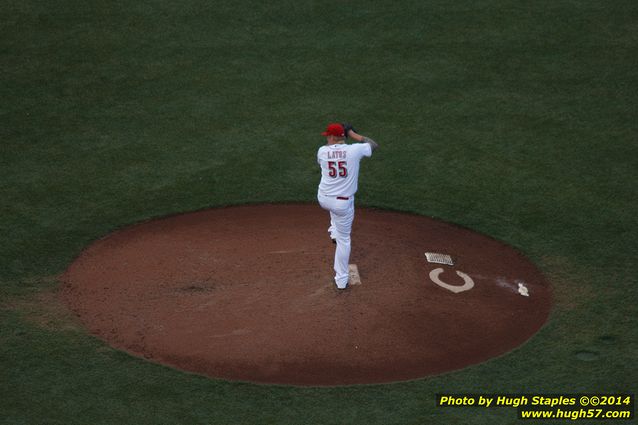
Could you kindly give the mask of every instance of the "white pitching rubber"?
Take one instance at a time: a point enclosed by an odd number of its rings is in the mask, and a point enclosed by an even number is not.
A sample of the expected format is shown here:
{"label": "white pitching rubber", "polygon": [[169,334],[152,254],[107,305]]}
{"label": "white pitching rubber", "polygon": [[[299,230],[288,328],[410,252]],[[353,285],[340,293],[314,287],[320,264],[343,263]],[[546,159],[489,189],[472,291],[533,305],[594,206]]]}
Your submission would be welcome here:
{"label": "white pitching rubber", "polygon": [[356,264],[349,264],[349,284],[352,285],[361,285],[361,279],[359,273],[358,268]]}

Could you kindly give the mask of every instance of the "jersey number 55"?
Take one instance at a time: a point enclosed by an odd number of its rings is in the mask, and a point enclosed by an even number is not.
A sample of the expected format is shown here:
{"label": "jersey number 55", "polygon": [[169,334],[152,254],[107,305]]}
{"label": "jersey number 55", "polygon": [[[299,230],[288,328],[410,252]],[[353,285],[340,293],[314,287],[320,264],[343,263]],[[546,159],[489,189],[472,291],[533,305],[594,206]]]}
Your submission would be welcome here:
{"label": "jersey number 55", "polygon": [[347,162],[345,161],[341,161],[337,162],[333,161],[329,161],[328,164],[329,172],[329,176],[334,178],[335,177],[339,176],[340,177],[346,177],[347,175]]}

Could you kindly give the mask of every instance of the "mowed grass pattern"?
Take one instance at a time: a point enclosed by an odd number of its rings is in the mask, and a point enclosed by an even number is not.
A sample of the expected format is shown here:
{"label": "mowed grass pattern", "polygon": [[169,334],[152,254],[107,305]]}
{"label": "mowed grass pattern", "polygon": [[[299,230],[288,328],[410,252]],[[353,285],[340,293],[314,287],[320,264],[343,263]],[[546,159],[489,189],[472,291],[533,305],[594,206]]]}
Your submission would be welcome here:
{"label": "mowed grass pattern", "polygon": [[[513,409],[435,408],[435,393],[636,392],[636,289],[638,138],[636,49],[638,45],[638,4],[628,1],[481,1],[372,1],[228,2],[3,1],[0,25],[0,192],[2,196],[0,230],[0,424],[313,424],[371,423],[385,424],[516,423]],[[297,388],[231,383],[190,375],[128,356],[91,337],[56,306],[51,294],[59,284],[55,278],[88,243],[118,228],[155,217],[230,204],[272,202],[314,202],[319,173],[314,157],[326,122],[348,120],[382,145],[380,151],[363,163],[357,204],[434,216],[498,238],[528,254],[554,284],[555,308],[547,326],[524,346],[500,358],[461,371],[407,383],[341,388]],[[594,353],[594,361],[579,360],[579,352]]]}

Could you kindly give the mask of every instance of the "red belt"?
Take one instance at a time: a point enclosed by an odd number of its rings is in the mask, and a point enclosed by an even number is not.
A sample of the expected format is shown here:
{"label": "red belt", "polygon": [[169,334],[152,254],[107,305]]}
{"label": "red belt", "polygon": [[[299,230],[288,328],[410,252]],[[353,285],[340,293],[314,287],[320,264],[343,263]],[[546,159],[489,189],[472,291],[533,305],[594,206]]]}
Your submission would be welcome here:
{"label": "red belt", "polygon": [[336,199],[341,200],[349,200],[349,197],[347,197],[337,196]]}

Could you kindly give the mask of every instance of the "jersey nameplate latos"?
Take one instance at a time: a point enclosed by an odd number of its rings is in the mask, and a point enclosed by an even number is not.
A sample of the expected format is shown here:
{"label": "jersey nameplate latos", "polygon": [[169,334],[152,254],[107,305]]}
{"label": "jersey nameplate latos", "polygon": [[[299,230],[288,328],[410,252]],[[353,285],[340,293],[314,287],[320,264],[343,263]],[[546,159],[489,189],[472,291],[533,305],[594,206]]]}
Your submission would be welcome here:
{"label": "jersey nameplate latos", "polygon": [[347,155],[347,151],[343,150],[336,150],[334,151],[328,151],[327,154],[327,158],[330,159],[346,159]]}

